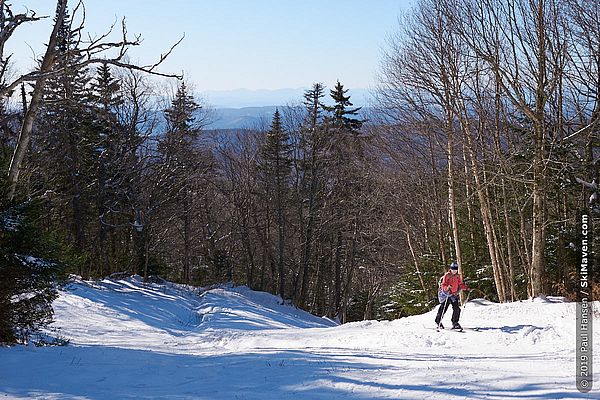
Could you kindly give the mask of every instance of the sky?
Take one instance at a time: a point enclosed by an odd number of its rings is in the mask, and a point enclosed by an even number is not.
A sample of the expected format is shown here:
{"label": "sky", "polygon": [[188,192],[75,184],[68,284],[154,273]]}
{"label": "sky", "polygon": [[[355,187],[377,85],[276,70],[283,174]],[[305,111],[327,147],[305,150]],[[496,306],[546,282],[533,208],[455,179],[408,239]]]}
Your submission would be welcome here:
{"label": "sky", "polygon": [[[159,70],[169,73],[183,73],[198,91],[223,91],[241,89],[275,89],[308,87],[314,82],[322,82],[332,88],[338,78],[347,88],[368,88],[374,86],[376,74],[386,36],[398,29],[398,16],[411,5],[409,0],[168,0],[86,0],[85,4],[86,14],[85,30],[93,36],[104,33],[111,24],[125,16],[130,35],[141,34],[143,45],[130,51],[131,60],[141,64],[151,64],[185,34],[184,39]],[[35,58],[43,53],[51,27],[51,17],[43,21],[20,27],[7,46],[7,54],[13,53],[17,68],[24,69],[34,64]],[[39,15],[53,15],[56,1],[48,0],[12,0],[14,12],[24,12],[27,6]],[[70,9],[77,3],[70,1]]]}

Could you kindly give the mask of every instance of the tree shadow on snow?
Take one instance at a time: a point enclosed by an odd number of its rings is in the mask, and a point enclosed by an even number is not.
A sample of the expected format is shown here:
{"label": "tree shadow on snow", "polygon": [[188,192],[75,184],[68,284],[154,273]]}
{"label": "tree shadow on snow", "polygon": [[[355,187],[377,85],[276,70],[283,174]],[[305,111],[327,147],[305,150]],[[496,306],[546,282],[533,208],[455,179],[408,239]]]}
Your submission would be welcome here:
{"label": "tree shadow on snow", "polygon": [[[461,381],[466,375],[452,380],[437,381],[428,378],[426,384],[415,383],[415,370],[420,370],[419,379],[429,376],[423,370],[433,361],[426,354],[406,355],[394,360],[403,362],[401,367],[379,362],[367,354],[350,355],[346,352],[339,354],[316,354],[303,351],[282,351],[214,355],[180,355],[102,346],[68,346],[60,348],[41,348],[21,347],[0,350],[0,397],[7,395],[13,398],[74,400],[127,399],[164,399],[233,400],[237,399],[268,400],[304,399],[317,400],[370,399],[468,398],[473,399],[531,399],[588,398],[576,391],[552,390],[550,384],[529,384],[508,390],[499,388],[493,379],[470,382],[466,388]],[[449,363],[451,359],[440,356],[436,362]],[[465,359],[464,365],[474,365]],[[448,371],[449,377],[457,371]],[[391,354],[383,356],[393,358]]]}
{"label": "tree shadow on snow", "polygon": [[[155,328],[163,330],[175,336],[181,336],[188,331],[207,328],[218,329],[257,330],[291,328],[326,328],[328,323],[289,306],[282,310],[280,306],[260,304],[235,293],[230,293],[226,296],[209,293],[196,298],[189,294],[183,294],[138,282],[116,281],[102,281],[90,286],[80,284],[71,286],[70,290],[72,294],[99,304],[106,308]],[[306,315],[314,319],[314,321],[307,320]],[[306,314],[299,317],[297,314]]]}
{"label": "tree shadow on snow", "polygon": [[132,283],[123,281],[114,282],[110,281],[101,281],[89,287],[81,284],[71,286],[70,291],[73,295],[99,303],[105,307],[113,310],[130,318],[139,320],[152,327],[161,329],[179,337],[182,331],[188,331],[195,328],[200,323],[197,313],[192,309],[199,304],[191,295],[186,296],[167,289],[161,290],[152,286],[145,287],[143,283],[136,282]]}
{"label": "tree shadow on snow", "polygon": [[206,292],[201,299],[201,309],[209,312],[202,315],[203,323],[199,326],[217,329],[260,330],[294,328],[322,328],[327,327],[328,323],[303,311],[290,307],[273,304],[262,304],[231,292],[226,296]]}
{"label": "tree shadow on snow", "polygon": [[513,326],[491,327],[479,327],[478,330],[481,331],[497,331],[499,330],[503,332],[511,334],[515,334],[520,333],[524,331],[528,334],[536,330],[541,330],[545,329],[542,327],[531,325],[516,325],[518,326]]}

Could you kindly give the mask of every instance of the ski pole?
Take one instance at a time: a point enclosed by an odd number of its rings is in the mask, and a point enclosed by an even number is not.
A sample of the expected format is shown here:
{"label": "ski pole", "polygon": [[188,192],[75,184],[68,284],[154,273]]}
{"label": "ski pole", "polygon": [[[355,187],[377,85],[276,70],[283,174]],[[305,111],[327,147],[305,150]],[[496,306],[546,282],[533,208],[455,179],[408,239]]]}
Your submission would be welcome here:
{"label": "ski pole", "polygon": [[441,317],[440,317],[437,329],[438,330],[440,329],[441,323],[442,320],[446,310],[446,306],[449,296],[450,295],[447,295],[443,306],[442,313]]}
{"label": "ski pole", "polygon": [[462,307],[464,311],[465,306],[466,308],[466,303],[467,303],[471,293],[471,290],[469,290],[468,294],[464,302]]}
{"label": "ski pole", "polygon": [[461,317],[465,318],[464,317],[464,311],[470,295],[471,293],[471,291],[469,291],[467,296],[462,306],[461,315]]}

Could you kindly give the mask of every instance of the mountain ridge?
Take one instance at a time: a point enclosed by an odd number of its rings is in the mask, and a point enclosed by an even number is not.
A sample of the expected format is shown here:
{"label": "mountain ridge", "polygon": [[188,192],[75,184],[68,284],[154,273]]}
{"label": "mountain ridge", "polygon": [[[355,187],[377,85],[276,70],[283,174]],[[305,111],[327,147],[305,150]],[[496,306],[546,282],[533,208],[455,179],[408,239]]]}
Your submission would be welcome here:
{"label": "mountain ridge", "polygon": [[[234,108],[259,107],[276,105],[301,104],[303,100],[303,96],[308,87],[300,88],[264,89],[243,89],[221,90],[212,90],[198,91],[198,97],[215,108]],[[351,100],[355,106],[364,106],[370,103],[371,97],[371,90],[364,88],[348,88],[347,94],[351,95]],[[324,90],[326,94],[325,103],[327,103],[329,98],[329,87]]]}

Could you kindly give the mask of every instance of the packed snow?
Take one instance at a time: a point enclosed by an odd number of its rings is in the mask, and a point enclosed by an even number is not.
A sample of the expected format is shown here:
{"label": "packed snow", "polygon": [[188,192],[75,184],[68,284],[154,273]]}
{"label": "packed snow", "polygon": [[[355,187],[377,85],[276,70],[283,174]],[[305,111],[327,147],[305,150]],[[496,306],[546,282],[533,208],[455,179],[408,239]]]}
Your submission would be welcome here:
{"label": "packed snow", "polygon": [[[70,341],[69,345],[50,347],[20,346],[0,349],[0,399],[262,399],[450,399],[565,399],[600,398],[600,365],[594,364],[596,388],[586,395],[575,389],[575,305],[557,297],[502,304],[497,304],[481,299],[470,301],[464,307],[461,322],[464,327],[479,328],[461,333],[449,330],[435,331],[435,309],[425,314],[392,321],[364,321],[339,326],[330,320],[312,315],[281,302],[280,298],[243,287],[223,286],[205,291],[171,284],[147,284],[135,278],[94,282],[75,281],[66,287],[55,302],[56,320],[50,332]],[[600,317],[596,316],[593,342],[599,350]],[[451,312],[443,319],[448,325]]]}

